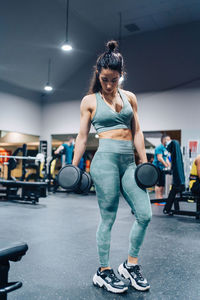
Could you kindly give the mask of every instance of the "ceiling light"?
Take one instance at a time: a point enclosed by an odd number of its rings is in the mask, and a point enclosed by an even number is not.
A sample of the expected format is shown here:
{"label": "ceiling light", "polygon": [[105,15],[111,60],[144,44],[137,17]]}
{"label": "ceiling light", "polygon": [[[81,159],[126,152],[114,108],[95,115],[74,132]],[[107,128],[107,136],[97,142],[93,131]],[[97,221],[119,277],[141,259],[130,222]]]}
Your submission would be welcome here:
{"label": "ceiling light", "polygon": [[52,86],[51,86],[47,83],[44,88],[45,90],[49,92],[53,90]]}
{"label": "ceiling light", "polygon": [[50,84],[50,78],[51,64],[51,59],[49,59],[48,64],[48,80],[44,88],[45,91],[50,92],[54,89],[53,88]]}
{"label": "ceiling light", "polygon": [[61,49],[64,51],[70,51],[72,50],[72,46],[69,44],[68,39],[69,23],[69,0],[66,0],[66,27],[65,40],[64,44],[61,47]]}
{"label": "ceiling light", "polygon": [[71,51],[72,49],[72,47],[69,43],[65,42],[61,47],[62,50],[65,51]]}

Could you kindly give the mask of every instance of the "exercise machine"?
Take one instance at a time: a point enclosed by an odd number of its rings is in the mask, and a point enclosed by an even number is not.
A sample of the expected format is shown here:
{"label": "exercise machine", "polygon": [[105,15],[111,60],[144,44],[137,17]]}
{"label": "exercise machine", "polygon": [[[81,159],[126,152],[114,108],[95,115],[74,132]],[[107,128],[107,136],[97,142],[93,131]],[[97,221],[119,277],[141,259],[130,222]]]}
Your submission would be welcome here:
{"label": "exercise machine", "polygon": [[[162,203],[165,200],[166,200],[166,203],[164,207],[163,212],[164,214],[173,215],[183,215],[194,216],[197,218],[195,219],[200,219],[200,196],[193,195],[191,191],[187,191],[185,187],[185,180],[183,160],[181,150],[178,141],[174,140],[173,139],[169,145],[168,144],[167,150],[171,153],[172,163],[172,187],[170,191],[167,199],[166,199],[162,199]],[[184,202],[182,201],[191,202],[195,202],[196,204],[196,211],[182,210],[180,208],[180,202]]]}
{"label": "exercise machine", "polygon": [[26,253],[28,249],[28,245],[25,243],[19,242],[21,243],[11,243],[1,238],[0,241],[0,300],[7,300],[7,294],[18,289],[22,287],[22,282],[18,281],[14,282],[8,282],[8,275],[10,267],[10,261],[15,262],[20,261],[21,259]]}
{"label": "exercise machine", "polygon": [[[39,154],[35,157],[26,156],[28,150],[25,143],[22,148],[18,148],[11,156],[6,156],[0,155],[0,157],[5,157],[9,158],[8,163],[8,172],[7,179],[0,179],[0,184],[6,189],[1,189],[2,199],[9,200],[17,200],[30,201],[34,204],[38,203],[40,197],[46,197],[47,183],[43,181],[41,182],[31,182],[25,181],[26,173],[26,163],[28,160],[37,161],[42,164],[44,158]],[[16,168],[18,159],[22,160],[22,175],[19,180],[17,180],[11,176],[11,171]],[[22,152],[22,156],[18,156],[19,152]]]}

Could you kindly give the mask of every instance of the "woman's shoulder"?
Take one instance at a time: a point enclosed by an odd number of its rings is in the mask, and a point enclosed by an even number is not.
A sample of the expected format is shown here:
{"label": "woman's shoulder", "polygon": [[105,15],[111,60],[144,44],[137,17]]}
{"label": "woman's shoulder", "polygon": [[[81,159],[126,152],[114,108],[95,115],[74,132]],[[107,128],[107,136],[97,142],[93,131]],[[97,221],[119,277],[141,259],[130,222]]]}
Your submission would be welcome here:
{"label": "woman's shoulder", "polygon": [[121,90],[127,97],[131,105],[133,106],[137,104],[137,100],[136,95],[132,92],[125,90],[121,89]]}
{"label": "woman's shoulder", "polygon": [[90,109],[91,107],[92,109],[95,104],[96,103],[95,98],[96,98],[95,94],[87,94],[89,95],[85,95],[82,100],[81,103],[81,107]]}
{"label": "woman's shoulder", "polygon": [[88,94],[83,97],[82,101],[88,102],[93,100],[96,96],[94,92],[93,94]]}

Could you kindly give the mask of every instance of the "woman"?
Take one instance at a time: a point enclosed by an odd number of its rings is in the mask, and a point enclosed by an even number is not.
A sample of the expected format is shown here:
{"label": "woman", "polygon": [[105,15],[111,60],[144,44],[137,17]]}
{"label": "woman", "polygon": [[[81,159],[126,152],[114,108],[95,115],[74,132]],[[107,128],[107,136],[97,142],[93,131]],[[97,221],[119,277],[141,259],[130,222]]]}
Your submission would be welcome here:
{"label": "woman", "polygon": [[138,263],[138,254],[144,238],[145,232],[152,215],[150,202],[148,194],[145,190],[140,189],[135,182],[134,173],[136,166],[134,162],[133,141],[142,163],[147,162],[144,144],[144,138],[140,128],[137,113],[137,101],[135,95],[132,93],[118,88],[120,78],[123,74],[123,59],[121,54],[117,50],[117,42],[111,40],[107,45],[106,51],[97,59],[95,70],[88,95],[84,97],[81,103],[81,117],[80,130],[76,140],[73,164],[77,166],[85,150],[88,134],[92,123],[96,130],[99,136],[99,147],[92,161],[90,171],[93,180],[95,185],[101,217],[101,221],[96,234],[100,266],[93,278],[93,283],[97,286],[104,287],[109,291],[115,293],[123,293],[129,288],[120,280],[116,276],[109,264],[109,256],[111,233],[111,229],[116,217],[119,202],[120,190],[133,211],[136,218],[130,233],[130,242],[128,259],[118,267],[118,271],[120,275],[130,280],[132,286],[141,291],[148,290],[150,286],[142,275]]}

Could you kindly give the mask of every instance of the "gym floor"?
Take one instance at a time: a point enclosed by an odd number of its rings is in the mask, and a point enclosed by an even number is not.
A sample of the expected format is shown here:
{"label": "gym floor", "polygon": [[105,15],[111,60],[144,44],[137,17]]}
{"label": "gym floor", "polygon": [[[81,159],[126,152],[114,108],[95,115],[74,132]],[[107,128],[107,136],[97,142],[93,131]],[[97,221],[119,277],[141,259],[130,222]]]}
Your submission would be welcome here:
{"label": "gym floor", "polygon": [[[73,300],[84,299],[91,300],[110,299],[171,300],[198,300],[200,293],[200,286],[197,279],[200,277],[199,258],[200,241],[199,234],[200,224],[194,217],[178,216],[171,217],[163,215],[162,211],[163,207],[152,205],[153,215],[140,255],[140,263],[143,268],[143,272],[152,286],[149,292],[139,292],[130,287],[127,293],[120,295],[111,294],[104,290],[94,287],[92,283],[92,277],[98,266],[95,236],[99,215],[96,198],[93,194],[87,196],[61,193],[56,193],[40,199],[39,205],[25,204],[13,202],[0,202],[0,221],[1,235],[11,241],[24,241],[28,243],[30,249],[20,262],[12,263],[9,275],[9,281],[21,280],[23,284],[22,288],[8,295],[8,299],[23,300],[43,299],[48,300]],[[134,218],[126,202],[121,197],[117,218],[112,231],[111,256],[111,266],[116,270],[119,264],[126,259],[128,244],[128,237]],[[191,208],[194,204],[185,204]]]}

